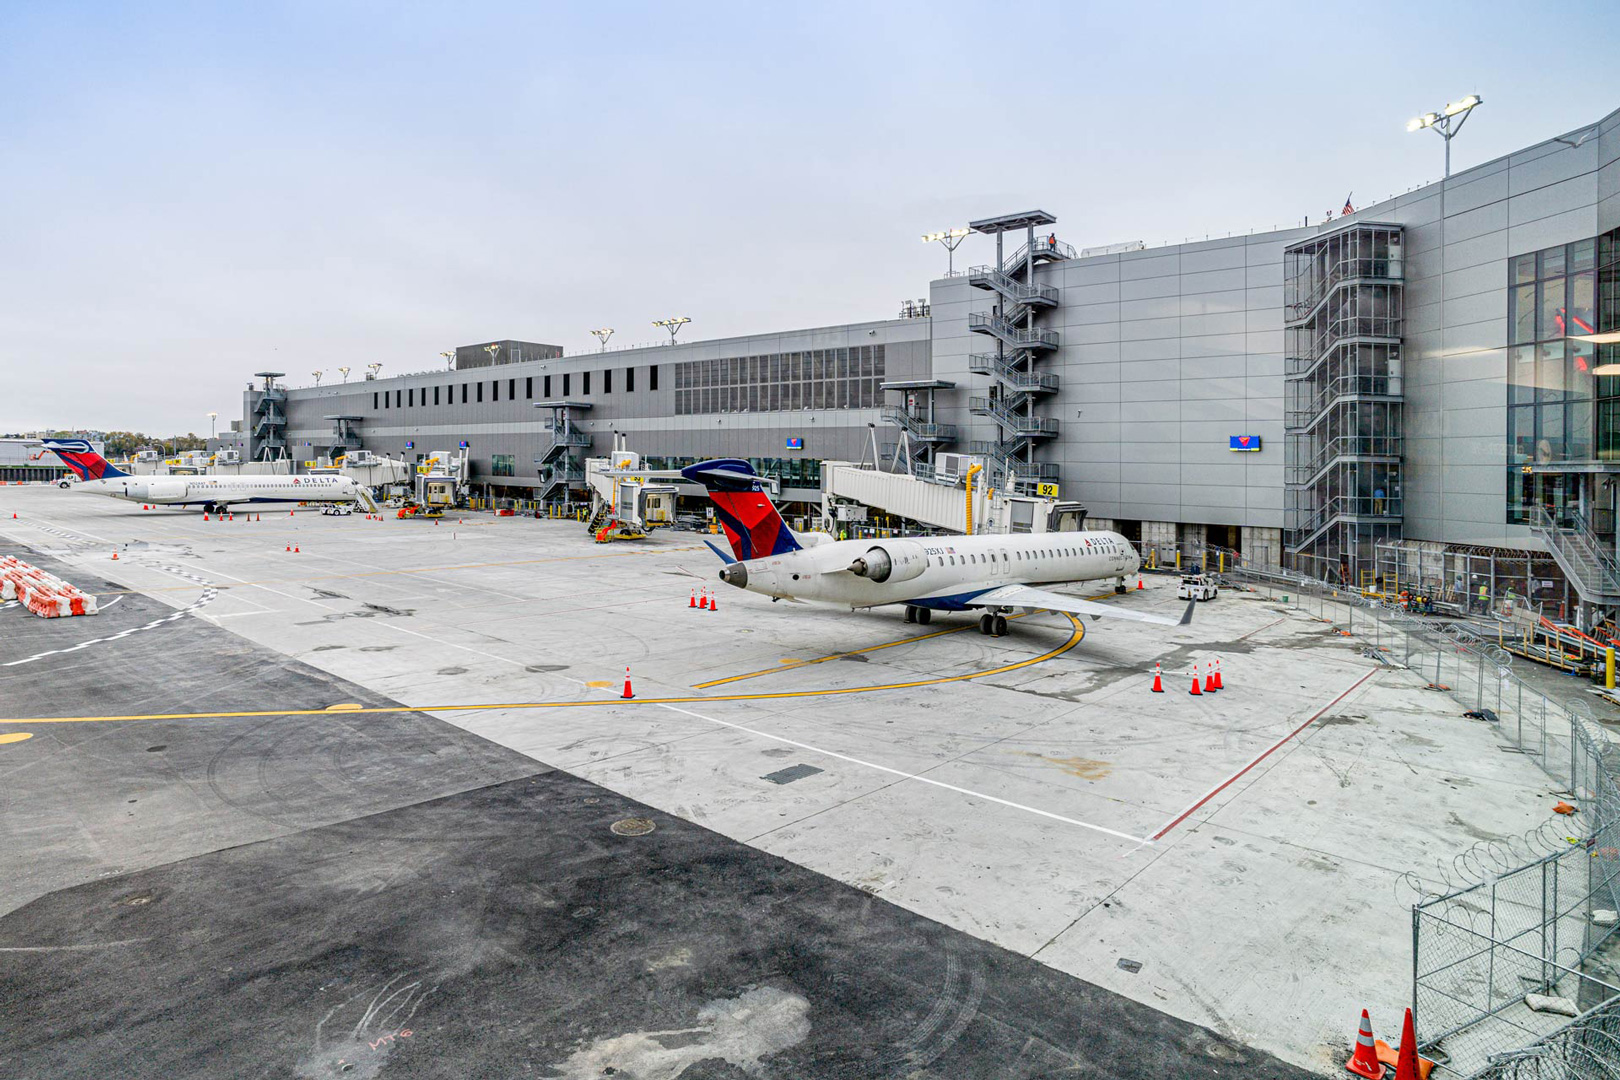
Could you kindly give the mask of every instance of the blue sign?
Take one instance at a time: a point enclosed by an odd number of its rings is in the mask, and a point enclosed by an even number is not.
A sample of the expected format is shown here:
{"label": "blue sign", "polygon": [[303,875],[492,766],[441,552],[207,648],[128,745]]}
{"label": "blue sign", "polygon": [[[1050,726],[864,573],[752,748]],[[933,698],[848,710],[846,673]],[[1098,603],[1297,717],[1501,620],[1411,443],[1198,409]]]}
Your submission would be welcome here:
{"label": "blue sign", "polygon": [[405,444],[405,449],[414,449],[414,441],[407,440]]}
{"label": "blue sign", "polygon": [[802,437],[790,437],[786,439],[786,449],[793,450],[802,450],[804,447],[804,441]]}
{"label": "blue sign", "polygon": [[1245,434],[1229,436],[1229,450],[1235,452],[1257,452],[1261,450],[1261,437],[1257,435]]}
{"label": "blue sign", "polygon": [[469,442],[466,440],[461,440],[459,443],[459,447],[464,449],[469,448]]}

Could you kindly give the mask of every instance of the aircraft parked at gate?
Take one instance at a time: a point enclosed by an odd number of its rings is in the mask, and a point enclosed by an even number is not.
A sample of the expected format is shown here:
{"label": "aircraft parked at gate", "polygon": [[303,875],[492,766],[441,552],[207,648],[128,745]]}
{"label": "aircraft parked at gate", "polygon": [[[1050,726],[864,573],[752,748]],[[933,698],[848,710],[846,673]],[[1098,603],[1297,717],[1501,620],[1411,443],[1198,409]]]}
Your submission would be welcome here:
{"label": "aircraft parked at gate", "polygon": [[932,612],[980,610],[979,631],[996,637],[1006,633],[1006,613],[1022,608],[1167,625],[1186,625],[1197,601],[1190,602],[1179,620],[1037,589],[1031,585],[1115,579],[1116,592],[1125,592],[1125,576],[1140,570],[1140,559],[1132,545],[1117,532],[1088,531],[1035,534],[947,536],[870,540],[842,540],[797,534],[786,526],[749,463],[735,458],[700,462],[680,470],[685,479],[704,485],[732,549],[732,558],[712,544],[708,545],[728,564],[718,574],[727,584],[780,599],[822,601],[862,608],[903,603],[907,622],[929,623]]}
{"label": "aircraft parked at gate", "polygon": [[254,503],[318,502],[356,502],[372,513],[379,509],[367,488],[352,478],[339,475],[249,475],[133,476],[120,470],[95,451],[87,441],[75,439],[43,439],[42,444],[62,460],[81,480],[71,490],[110,496],[144,504],[170,506],[199,506],[206,512],[227,512],[231,506]]}

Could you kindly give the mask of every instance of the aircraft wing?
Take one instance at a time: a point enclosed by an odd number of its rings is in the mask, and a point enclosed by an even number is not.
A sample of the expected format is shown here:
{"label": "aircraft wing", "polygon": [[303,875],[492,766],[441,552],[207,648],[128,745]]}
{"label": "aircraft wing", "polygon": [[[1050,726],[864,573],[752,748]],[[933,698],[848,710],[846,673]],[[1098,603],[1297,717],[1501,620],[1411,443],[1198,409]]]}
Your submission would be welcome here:
{"label": "aircraft wing", "polygon": [[967,607],[1020,607],[1089,616],[1093,618],[1106,617],[1167,626],[1187,625],[1190,621],[1197,601],[1189,601],[1186,609],[1179,619],[1137,611],[1112,604],[1104,604],[1021,585],[1010,585],[988,591],[964,602]]}

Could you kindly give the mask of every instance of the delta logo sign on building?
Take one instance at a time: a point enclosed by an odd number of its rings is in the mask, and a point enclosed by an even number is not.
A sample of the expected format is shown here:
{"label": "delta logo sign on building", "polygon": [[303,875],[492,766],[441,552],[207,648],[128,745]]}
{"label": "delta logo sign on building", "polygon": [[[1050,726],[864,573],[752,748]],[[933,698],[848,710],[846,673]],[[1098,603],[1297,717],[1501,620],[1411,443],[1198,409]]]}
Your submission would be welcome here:
{"label": "delta logo sign on building", "polygon": [[1235,452],[1258,452],[1261,448],[1261,437],[1256,434],[1229,435],[1229,450]]}

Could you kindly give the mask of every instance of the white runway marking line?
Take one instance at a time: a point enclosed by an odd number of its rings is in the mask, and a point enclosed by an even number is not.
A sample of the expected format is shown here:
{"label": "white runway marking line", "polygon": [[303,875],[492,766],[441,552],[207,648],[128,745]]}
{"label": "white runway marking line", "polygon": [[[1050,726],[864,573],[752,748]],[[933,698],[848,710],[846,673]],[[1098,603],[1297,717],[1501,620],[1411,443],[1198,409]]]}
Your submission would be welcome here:
{"label": "white runway marking line", "polygon": [[725,727],[899,777],[903,780],[912,780],[1042,817],[1114,837],[1140,847],[1152,845],[1153,840],[1133,836],[1104,827],[923,776],[814,746],[809,744],[742,725],[726,721],[664,703],[663,708]]}

